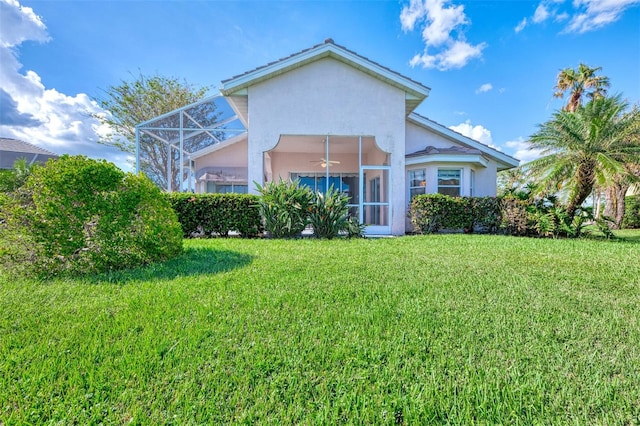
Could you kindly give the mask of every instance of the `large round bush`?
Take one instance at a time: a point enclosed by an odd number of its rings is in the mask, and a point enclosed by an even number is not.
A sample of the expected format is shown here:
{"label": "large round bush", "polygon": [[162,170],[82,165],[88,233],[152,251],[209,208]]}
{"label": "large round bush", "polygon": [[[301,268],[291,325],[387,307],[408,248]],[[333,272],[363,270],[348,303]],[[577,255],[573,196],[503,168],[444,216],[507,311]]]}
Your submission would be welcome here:
{"label": "large round bush", "polygon": [[157,187],[145,177],[123,172],[114,165],[103,160],[94,160],[81,156],[64,156],[56,161],[50,161],[43,167],[36,169],[23,187],[3,199],[4,212],[0,217],[0,240],[5,248],[0,251],[0,259],[4,266],[16,272],[24,272],[40,275],[57,275],[63,273],[93,273],[134,267],[174,257],[182,252],[182,231],[174,212]]}

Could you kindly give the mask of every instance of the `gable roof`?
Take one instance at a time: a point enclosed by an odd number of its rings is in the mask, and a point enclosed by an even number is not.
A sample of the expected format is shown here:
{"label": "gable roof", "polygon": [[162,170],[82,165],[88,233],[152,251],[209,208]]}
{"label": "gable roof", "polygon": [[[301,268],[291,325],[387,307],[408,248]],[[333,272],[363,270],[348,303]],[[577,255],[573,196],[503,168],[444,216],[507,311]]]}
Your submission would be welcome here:
{"label": "gable roof", "polygon": [[[416,113],[411,113],[407,119],[414,124],[432,131],[440,135],[464,146],[477,150],[481,153],[496,160],[499,163],[498,170],[503,170],[519,166],[519,160],[493,148],[450,129],[443,125],[427,118]],[[429,153],[421,153],[424,155]]]}
{"label": "gable roof", "polygon": [[245,95],[248,87],[324,58],[332,58],[355,68],[375,78],[400,89],[405,92],[407,114],[417,107],[429,94],[430,88],[418,82],[400,74],[384,66],[335,43],[330,37],[322,43],[273,62],[222,81],[220,91],[224,96]]}

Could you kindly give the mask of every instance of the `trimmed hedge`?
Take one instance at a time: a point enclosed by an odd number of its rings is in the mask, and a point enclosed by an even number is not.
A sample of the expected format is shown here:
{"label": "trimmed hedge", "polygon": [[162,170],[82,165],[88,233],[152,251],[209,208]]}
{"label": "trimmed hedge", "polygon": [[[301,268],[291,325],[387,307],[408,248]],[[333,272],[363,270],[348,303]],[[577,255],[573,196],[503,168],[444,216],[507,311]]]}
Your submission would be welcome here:
{"label": "trimmed hedge", "polygon": [[258,236],[263,230],[258,201],[259,197],[255,195],[230,193],[220,194],[165,193],[165,196],[178,216],[178,220],[181,224],[184,237],[202,236],[207,237],[218,236],[227,237],[232,230],[244,237]]}
{"label": "trimmed hedge", "polygon": [[476,231],[495,233],[499,229],[501,216],[499,199],[492,197],[453,197],[441,194],[426,194],[414,197],[411,204],[409,214],[415,231],[423,233],[433,233],[443,230],[462,230],[468,233]]}
{"label": "trimmed hedge", "polygon": [[640,195],[634,195],[632,196],[627,196],[625,199],[625,212],[624,217],[622,223],[622,228],[627,229],[635,229],[640,228]]}

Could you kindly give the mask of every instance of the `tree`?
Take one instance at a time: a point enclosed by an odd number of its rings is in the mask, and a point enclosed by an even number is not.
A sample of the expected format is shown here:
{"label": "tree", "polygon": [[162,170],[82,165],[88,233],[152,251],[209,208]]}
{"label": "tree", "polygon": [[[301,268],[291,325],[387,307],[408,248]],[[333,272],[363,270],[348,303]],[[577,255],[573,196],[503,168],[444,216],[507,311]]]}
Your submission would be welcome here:
{"label": "tree", "polygon": [[[628,163],[624,164],[624,172],[616,175],[610,185],[605,188],[605,209],[604,214],[609,217],[613,218],[615,228],[620,228],[624,219],[626,194],[629,189],[640,186],[640,162]],[[635,127],[636,131],[630,131],[628,143],[632,146],[640,146],[640,129],[640,112],[637,104],[632,111],[628,113],[630,116],[630,125]]]}
{"label": "tree", "polygon": [[[157,75],[147,76],[141,74],[129,81],[123,80],[118,86],[110,86],[105,92],[105,98],[98,99],[99,105],[109,113],[95,116],[104,124],[109,125],[113,132],[100,140],[101,143],[113,146],[129,153],[136,153],[136,136],[135,127],[139,124],[198,101],[208,92],[209,87],[198,87],[172,77],[170,78]],[[171,167],[169,163],[176,164],[180,159],[178,150],[170,148],[167,142],[171,143],[179,137],[175,131],[159,131],[154,143],[145,143],[140,146],[141,168],[153,182],[166,190],[168,172],[171,173],[171,187],[174,191],[180,187],[179,167]],[[217,117],[215,103],[203,103],[189,113],[194,120],[204,119],[211,120]],[[193,152],[206,146],[212,142],[204,133],[185,139],[184,146],[185,151]],[[179,119],[169,117],[164,125],[168,127],[178,127]]]}
{"label": "tree", "polygon": [[558,75],[554,93],[554,97],[562,98],[567,91],[569,94],[569,99],[563,109],[570,112],[574,112],[578,107],[582,105],[582,101],[585,96],[593,100],[599,98],[604,97],[610,84],[608,77],[595,75],[602,70],[602,67],[592,68],[580,63],[578,69],[566,68],[560,71]]}
{"label": "tree", "polygon": [[618,97],[596,97],[583,106],[578,106],[573,113],[565,109],[555,112],[551,120],[539,126],[539,130],[529,138],[531,149],[541,149],[544,157],[527,164],[531,175],[538,179],[540,191],[567,190],[567,213],[572,219],[577,209],[591,193],[596,184],[606,188],[616,177],[623,176],[628,177],[627,164],[638,164],[640,160],[640,145],[636,143],[640,130],[637,124],[639,112],[635,109],[626,114],[627,104]]}

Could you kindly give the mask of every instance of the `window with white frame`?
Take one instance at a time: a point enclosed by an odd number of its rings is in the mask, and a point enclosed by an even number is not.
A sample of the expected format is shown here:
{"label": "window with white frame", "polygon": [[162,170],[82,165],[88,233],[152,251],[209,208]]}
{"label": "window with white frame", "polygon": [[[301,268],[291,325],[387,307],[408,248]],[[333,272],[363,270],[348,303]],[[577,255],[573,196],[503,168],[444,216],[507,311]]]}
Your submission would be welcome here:
{"label": "window with white frame", "polygon": [[418,169],[416,170],[410,170],[408,178],[409,178],[409,183],[410,199],[417,195],[426,194],[426,173],[425,169]]}
{"label": "window with white frame", "polygon": [[475,196],[475,172],[474,170],[470,170],[470,196]]}
{"label": "window with white frame", "polygon": [[244,194],[248,193],[248,185],[244,183],[239,184],[237,183],[221,183],[210,181],[206,182],[206,193],[239,193]]}
{"label": "window with white frame", "polygon": [[462,169],[438,169],[438,193],[451,196],[461,196],[461,181]]}

